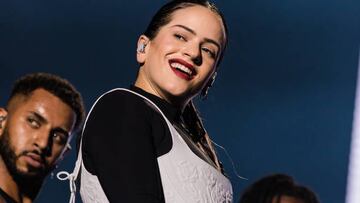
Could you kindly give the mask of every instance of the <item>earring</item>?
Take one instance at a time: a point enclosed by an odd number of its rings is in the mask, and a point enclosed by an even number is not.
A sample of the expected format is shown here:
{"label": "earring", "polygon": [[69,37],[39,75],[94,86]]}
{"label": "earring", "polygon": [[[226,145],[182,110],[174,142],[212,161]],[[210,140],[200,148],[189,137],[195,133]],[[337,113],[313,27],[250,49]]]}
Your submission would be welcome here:
{"label": "earring", "polygon": [[145,50],[146,44],[143,43],[139,45],[137,49],[137,52],[141,53],[145,53]]}
{"label": "earring", "polygon": [[213,76],[211,77],[206,85],[201,92],[200,96],[202,100],[205,100],[207,97],[209,89],[212,87],[215,81],[216,75],[217,77],[217,72],[214,72]]}

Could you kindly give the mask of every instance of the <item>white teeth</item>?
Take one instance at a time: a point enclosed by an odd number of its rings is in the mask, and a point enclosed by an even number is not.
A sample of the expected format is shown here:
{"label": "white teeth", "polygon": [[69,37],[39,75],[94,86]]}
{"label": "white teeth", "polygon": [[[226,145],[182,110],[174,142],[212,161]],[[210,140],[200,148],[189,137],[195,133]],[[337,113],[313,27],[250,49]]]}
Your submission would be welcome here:
{"label": "white teeth", "polygon": [[174,68],[178,69],[190,75],[192,75],[192,70],[181,64],[175,62],[170,64],[173,68]]}

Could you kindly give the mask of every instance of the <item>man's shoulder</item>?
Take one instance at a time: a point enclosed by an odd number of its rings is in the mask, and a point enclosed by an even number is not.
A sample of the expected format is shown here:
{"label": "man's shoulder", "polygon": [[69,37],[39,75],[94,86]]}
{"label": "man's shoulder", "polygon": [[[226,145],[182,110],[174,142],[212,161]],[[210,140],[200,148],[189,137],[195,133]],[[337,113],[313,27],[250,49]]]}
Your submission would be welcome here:
{"label": "man's shoulder", "polygon": [[0,203],[18,203],[10,197],[7,193],[0,188]]}

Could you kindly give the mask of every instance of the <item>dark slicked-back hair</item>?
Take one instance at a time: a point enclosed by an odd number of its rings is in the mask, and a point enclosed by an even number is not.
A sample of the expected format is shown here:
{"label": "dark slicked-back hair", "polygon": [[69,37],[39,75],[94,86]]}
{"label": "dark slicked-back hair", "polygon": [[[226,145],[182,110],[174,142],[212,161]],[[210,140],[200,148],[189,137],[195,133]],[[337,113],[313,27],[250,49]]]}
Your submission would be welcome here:
{"label": "dark slicked-back hair", "polygon": [[273,175],[267,176],[259,180],[246,189],[241,198],[239,203],[272,203],[274,199],[279,203],[282,196],[289,196],[301,200],[305,203],[320,203],[314,192],[307,188],[296,183],[293,178],[287,175],[283,174],[275,174]]}
{"label": "dark slicked-back hair", "polygon": [[70,107],[75,112],[76,116],[76,122],[74,128],[74,132],[77,132],[82,126],[85,116],[85,110],[83,102],[81,95],[69,81],[58,76],[47,73],[34,73],[23,76],[15,82],[8,101],[8,106],[13,97],[18,95],[22,95],[27,97],[30,96],[33,91],[37,89],[43,89],[51,93],[60,99]]}

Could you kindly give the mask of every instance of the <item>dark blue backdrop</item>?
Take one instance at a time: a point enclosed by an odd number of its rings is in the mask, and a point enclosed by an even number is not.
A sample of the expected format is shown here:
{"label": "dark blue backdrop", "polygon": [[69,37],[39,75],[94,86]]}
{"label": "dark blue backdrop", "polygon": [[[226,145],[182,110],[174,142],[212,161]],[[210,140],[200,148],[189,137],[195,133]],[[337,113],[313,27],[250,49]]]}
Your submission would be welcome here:
{"label": "dark blue backdrop", "polygon": [[[249,181],[239,180],[234,174],[229,160],[220,149],[219,151],[228,173],[233,183],[235,198],[238,199],[240,192],[253,181],[269,173],[282,172],[292,175],[301,183],[308,185],[317,192],[323,203],[338,203],[344,201],[355,91],[360,30],[360,2],[356,0],[337,1],[333,0],[249,1],[219,1],[218,5],[223,11],[227,19],[230,33],[229,46],[215,85],[206,101],[197,101],[206,125],[215,142],[224,146],[231,156],[240,175],[247,177]],[[155,10],[166,1],[146,1],[134,0],[130,1],[108,0],[55,0],[51,1],[39,0],[0,0],[0,105],[4,105],[14,80],[25,73],[43,71],[58,74],[70,80],[82,93],[88,109],[100,93],[115,87],[127,86],[134,80],[138,67],[135,60],[135,51],[137,38],[145,28]],[[49,179],[36,202],[49,202],[62,203],[68,200],[68,183],[60,182],[56,179]],[[74,150],[60,166],[60,170],[72,169],[75,158]]]}

